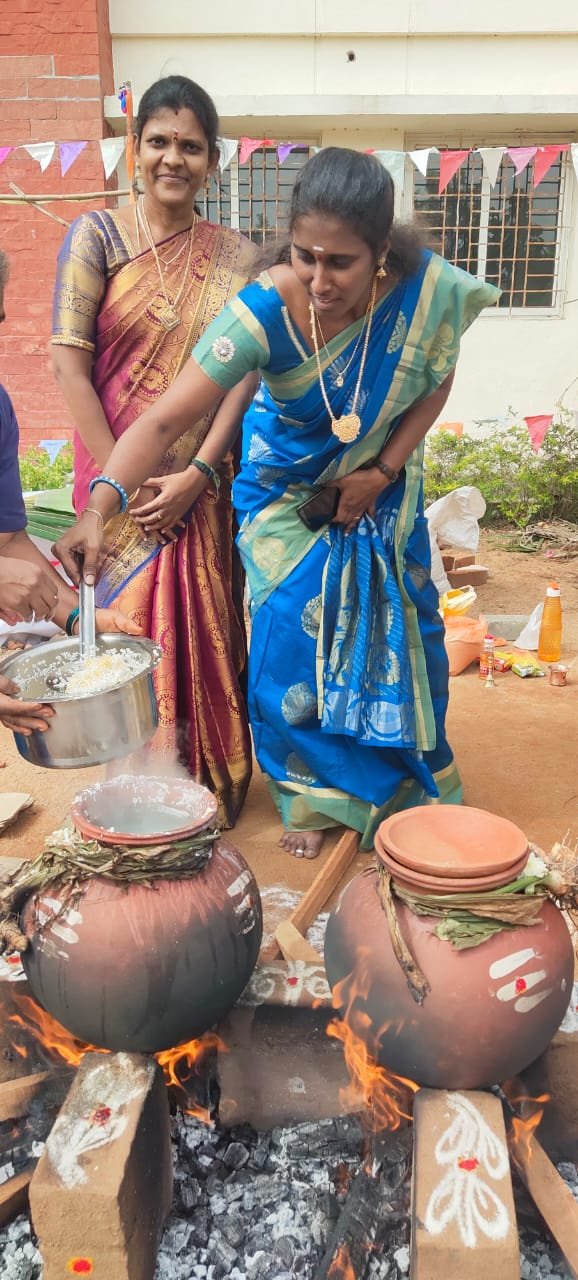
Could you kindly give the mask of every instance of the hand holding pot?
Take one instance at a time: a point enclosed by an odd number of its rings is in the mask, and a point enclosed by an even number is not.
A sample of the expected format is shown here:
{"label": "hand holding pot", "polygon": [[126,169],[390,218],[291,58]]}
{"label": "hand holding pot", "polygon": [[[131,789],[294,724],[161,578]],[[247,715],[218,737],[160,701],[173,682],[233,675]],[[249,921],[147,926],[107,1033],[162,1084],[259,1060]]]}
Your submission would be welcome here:
{"label": "hand holding pot", "polygon": [[29,736],[33,730],[44,731],[48,728],[48,721],[54,714],[51,707],[35,702],[24,702],[19,700],[17,696],[19,691],[18,686],[10,679],[0,675],[0,722],[13,732]]}

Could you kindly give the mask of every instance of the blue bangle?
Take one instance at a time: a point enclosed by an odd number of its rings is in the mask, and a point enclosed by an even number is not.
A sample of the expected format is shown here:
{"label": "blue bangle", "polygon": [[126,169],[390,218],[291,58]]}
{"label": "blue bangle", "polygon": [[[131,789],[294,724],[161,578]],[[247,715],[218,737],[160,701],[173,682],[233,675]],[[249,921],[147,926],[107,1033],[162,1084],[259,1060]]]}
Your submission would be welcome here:
{"label": "blue bangle", "polygon": [[91,494],[97,484],[102,483],[106,484],[115,489],[120,499],[120,513],[124,513],[128,507],[129,499],[126,491],[120,483],[114,479],[105,475],[99,475],[91,480],[89,486],[89,494]]}
{"label": "blue bangle", "polygon": [[79,617],[79,609],[78,607],[71,611],[65,623],[65,631],[68,637],[72,637],[74,633],[73,628]]}
{"label": "blue bangle", "polygon": [[198,458],[193,458],[188,466],[194,467],[209,479],[212,481],[216,493],[218,494],[220,487],[220,476],[214,468],[203,460]]}

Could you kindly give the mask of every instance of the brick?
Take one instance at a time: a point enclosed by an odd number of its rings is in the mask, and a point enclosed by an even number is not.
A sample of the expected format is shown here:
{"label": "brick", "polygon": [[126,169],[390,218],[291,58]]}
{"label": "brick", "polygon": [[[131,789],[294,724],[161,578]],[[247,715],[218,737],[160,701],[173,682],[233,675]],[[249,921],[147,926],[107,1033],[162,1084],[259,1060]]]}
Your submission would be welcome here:
{"label": "brick", "polygon": [[69,99],[100,98],[100,78],[96,75],[84,78],[72,77],[42,77],[29,80],[28,85],[29,98],[54,98]]}
{"label": "brick", "polygon": [[[103,103],[101,97],[97,97],[93,99],[83,99],[81,106],[83,118],[88,119],[98,120],[102,133],[103,111]],[[57,118],[64,120],[78,120],[80,105],[78,101],[74,100],[67,101],[57,100],[55,104]]]}
{"label": "brick", "polygon": [[28,89],[28,83],[26,79],[5,79],[2,76],[0,67],[0,102],[4,102],[8,99],[18,99],[27,97]]}
{"label": "brick", "polygon": [[327,1009],[291,1008],[262,1005],[257,1008],[236,1007],[218,1030],[227,1050],[217,1056],[220,1091],[219,1118],[224,1126],[248,1123],[260,1130],[312,1120],[327,1119],[363,1109],[363,1098],[346,1090],[349,1082],[340,1042],[327,1036],[327,1026],[334,1014]]}
{"label": "brick", "polygon": [[458,569],[454,569],[448,572],[448,579],[453,590],[467,585],[476,586],[482,585],[488,580],[489,574],[488,569],[480,565],[475,564]]}
{"label": "brick", "polygon": [[505,1129],[501,1105],[496,1098],[481,1092],[452,1092],[423,1089],[416,1096],[414,1106],[414,1154],[412,1188],[412,1280],[445,1280],[449,1277],[466,1277],[470,1280],[486,1280],[493,1275],[501,1280],[519,1280],[520,1268],[518,1236]]}
{"label": "brick", "polygon": [[[0,56],[0,79],[20,78],[26,76],[48,76],[54,73],[53,59],[50,55],[38,56]],[[80,69],[77,69],[76,74],[81,74]]]}
{"label": "brick", "polygon": [[92,1274],[116,1280],[152,1280],[163,1223],[171,1204],[172,1172],[167,1092],[160,1069],[152,1060],[136,1054],[87,1054],[49,1137],[30,1186],[31,1216],[43,1258],[43,1280],[59,1280],[74,1272],[74,1259],[88,1259]]}
{"label": "brick", "polygon": [[32,129],[32,140],[37,141],[55,140],[55,132],[61,135],[67,140],[79,139],[86,140],[102,138],[103,130],[102,117],[99,113],[98,118],[64,122],[59,127],[56,121],[34,121]]}
{"label": "brick", "polygon": [[530,1097],[538,1097],[546,1094],[550,1096],[544,1110],[538,1133],[539,1139],[550,1158],[556,1162],[575,1159],[578,1148],[578,1031],[571,1034],[560,1031],[555,1036],[545,1053],[525,1070],[520,1077]]}
{"label": "brick", "polygon": [[78,77],[85,76],[92,76],[98,72],[97,60],[94,55],[86,57],[62,56],[59,49],[55,51],[54,64],[54,71],[57,76],[62,77],[73,76]]}

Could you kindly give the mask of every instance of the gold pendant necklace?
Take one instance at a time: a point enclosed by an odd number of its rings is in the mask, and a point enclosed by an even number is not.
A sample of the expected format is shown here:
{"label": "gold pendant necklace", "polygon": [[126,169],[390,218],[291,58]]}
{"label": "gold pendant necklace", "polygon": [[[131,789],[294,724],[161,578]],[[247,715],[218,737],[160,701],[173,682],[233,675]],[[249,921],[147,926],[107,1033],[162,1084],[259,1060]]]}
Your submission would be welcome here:
{"label": "gold pendant necklace", "polygon": [[[367,310],[353,351],[344,368],[339,371],[334,378],[335,384],[338,388],[342,388],[344,384],[345,378],[354,360],[360,345],[364,332],[367,319],[368,313]],[[330,358],[326,342],[320,322],[319,316],[315,313],[316,320],[328,361],[332,364],[335,363]]]}
{"label": "gold pendant necklace", "polygon": [[372,289],[365,318],[365,337],[357,380],[350,412],[336,419],[330,404],[324,383],[317,334],[318,319],[312,303],[309,304],[311,331],[317,365],[320,387],[324,403],[330,419],[332,433],[343,443],[348,444],[353,442],[359,435],[361,428],[361,418],[357,412],[357,408],[365,366],[373,318],[373,309],[375,304],[377,289],[377,278],[374,278]]}
{"label": "gold pendant necklace", "polygon": [[157,318],[167,333],[171,332],[182,322],[179,307],[188,280],[197,215],[193,212],[193,219],[189,233],[189,247],[187,261],[183,271],[182,283],[174,302],[169,296],[166,286],[160,259],[144,206],[144,200],[141,196],[137,204],[137,214],[143,229],[146,240],[153,254],[158,273],[164,304],[156,309]]}

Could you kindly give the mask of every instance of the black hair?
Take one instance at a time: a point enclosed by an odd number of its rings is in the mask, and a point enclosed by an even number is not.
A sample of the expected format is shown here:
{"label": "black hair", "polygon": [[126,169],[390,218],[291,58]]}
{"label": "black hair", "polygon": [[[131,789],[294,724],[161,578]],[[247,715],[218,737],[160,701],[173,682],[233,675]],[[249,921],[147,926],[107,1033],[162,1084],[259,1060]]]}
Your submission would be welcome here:
{"label": "black hair", "polygon": [[147,89],[140,99],[139,108],[135,123],[135,131],[139,143],[147,121],[165,109],[176,111],[186,108],[195,114],[207,139],[209,158],[213,159],[218,150],[219,117],[214,102],[204,89],[186,76],[173,75],[158,80]]}
{"label": "black hair", "polygon": [[[299,218],[312,213],[335,216],[345,222],[369,247],[377,263],[388,240],[387,265],[396,274],[404,278],[414,274],[419,265],[424,241],[420,232],[413,226],[394,223],[394,184],[389,172],[375,156],[346,148],[326,147],[311,157],[300,172],[293,189],[289,218],[289,231],[293,231]],[[290,261],[289,246],[286,241],[277,247],[275,258],[269,251],[269,264]]]}

